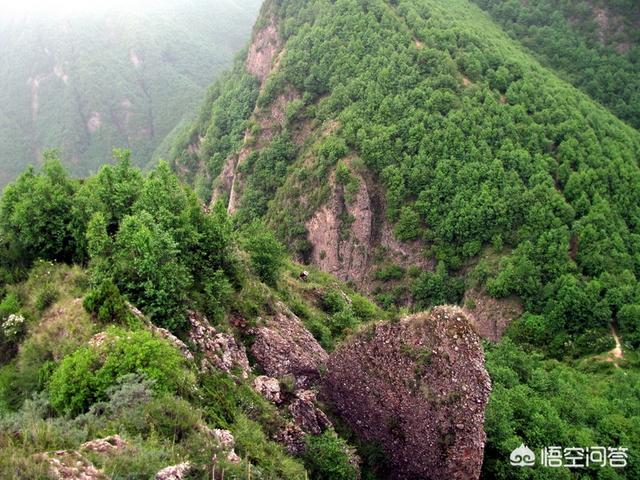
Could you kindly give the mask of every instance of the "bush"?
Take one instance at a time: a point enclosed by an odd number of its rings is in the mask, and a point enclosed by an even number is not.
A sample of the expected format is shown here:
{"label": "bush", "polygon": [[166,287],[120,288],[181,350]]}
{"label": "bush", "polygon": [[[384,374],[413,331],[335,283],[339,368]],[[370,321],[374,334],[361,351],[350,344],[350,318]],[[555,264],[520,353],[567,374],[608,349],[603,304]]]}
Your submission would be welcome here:
{"label": "bush", "polygon": [[392,264],[381,267],[376,271],[374,276],[376,280],[384,281],[399,280],[403,279],[405,275],[405,270],[403,267],[396,265]]}
{"label": "bush", "polygon": [[100,357],[96,351],[88,347],[84,347],[62,360],[59,366],[53,373],[49,386],[50,399],[53,406],[58,412],[68,414],[77,414],[82,412],[101,397],[99,381],[95,373],[100,367]]}
{"label": "bush", "polygon": [[349,480],[353,480],[358,478],[358,469],[350,462],[349,447],[347,443],[336,435],[334,431],[328,430],[321,435],[307,437],[307,448],[304,457],[305,465],[311,473],[311,478],[316,479]]}
{"label": "bush", "polygon": [[332,289],[325,292],[322,298],[322,309],[326,312],[330,314],[334,314],[339,312],[347,308],[348,304],[343,293],[341,291]]}
{"label": "bush", "polygon": [[116,285],[109,279],[107,279],[95,288],[90,291],[85,297],[83,304],[84,308],[90,313],[96,316],[98,320],[104,323],[115,323],[126,324],[131,316],[124,299]]}
{"label": "bush", "polygon": [[250,256],[253,269],[262,281],[270,285],[275,285],[284,266],[285,256],[285,250],[281,243],[276,239],[272,232],[255,223],[246,233],[246,238],[244,245]]}
{"label": "bush", "polygon": [[346,331],[354,328],[358,323],[358,321],[350,307],[348,307],[332,315],[330,322],[331,326],[331,330],[334,335],[340,335]]}
{"label": "bush", "polygon": [[403,207],[397,224],[395,228],[395,234],[398,239],[402,241],[410,241],[418,239],[421,233],[421,221],[418,213],[410,207]]}
{"label": "bush", "polygon": [[441,262],[434,272],[425,272],[414,282],[413,289],[413,296],[421,308],[428,308],[432,306],[444,304],[454,304],[460,301],[464,292],[464,284],[462,280],[449,276],[443,264]]}
{"label": "bush", "polygon": [[35,302],[35,306],[39,311],[43,311],[52,305],[59,297],[59,291],[53,284],[49,283],[45,283],[42,288],[38,293]]}
{"label": "bush", "polygon": [[198,413],[189,402],[173,395],[168,394],[157,398],[148,403],[144,408],[144,424],[149,431],[144,433],[154,432],[165,438],[171,439],[174,441],[181,441],[202,422]]}
{"label": "bush", "polygon": [[177,351],[165,341],[155,337],[147,331],[127,332],[111,329],[102,345],[95,347],[83,347],[63,359],[52,375],[49,385],[49,392],[52,404],[60,413],[76,415],[87,410],[91,405],[97,401],[106,399],[109,388],[115,385],[127,374],[136,373],[154,382],[154,392],[167,393],[178,391],[188,381],[183,366],[183,359]]}
{"label": "bush", "polygon": [[359,294],[355,294],[351,296],[352,305],[351,303],[354,314],[362,321],[368,321],[372,319],[377,315],[378,311],[375,305],[367,298]]}
{"label": "bush", "polygon": [[0,303],[0,321],[9,317],[9,315],[18,313],[21,307],[21,303],[18,297],[14,292],[9,292]]}
{"label": "bush", "polygon": [[287,456],[282,447],[274,442],[268,440],[259,425],[240,413],[231,429],[235,438],[238,454],[243,458],[248,459],[261,470],[265,478],[284,478],[289,479],[304,478],[305,470],[301,464]]}

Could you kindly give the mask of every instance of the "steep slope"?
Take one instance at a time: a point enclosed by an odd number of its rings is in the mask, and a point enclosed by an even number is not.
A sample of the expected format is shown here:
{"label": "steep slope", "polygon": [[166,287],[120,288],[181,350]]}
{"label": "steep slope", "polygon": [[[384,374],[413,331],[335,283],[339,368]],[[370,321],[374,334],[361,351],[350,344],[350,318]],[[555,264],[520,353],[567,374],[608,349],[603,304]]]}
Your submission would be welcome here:
{"label": "steep slope", "polygon": [[159,2],[152,10],[127,12],[108,11],[103,15],[0,16],[0,143],[0,187],[12,179],[27,165],[41,162],[43,149],[59,147],[72,174],[85,176],[110,159],[113,147],[131,149],[141,166],[148,162],[161,142],[179,123],[185,114],[191,114],[207,86],[215,76],[231,65],[234,54],[244,46],[260,4],[259,0],[231,0],[217,1],[199,0],[195,2]]}
{"label": "steep slope", "polygon": [[640,5],[632,1],[585,1],[563,2],[554,0],[510,1],[477,0],[476,3],[489,12],[511,35],[536,54],[543,63],[555,69],[565,78],[611,110],[616,115],[636,128],[640,127]]}
{"label": "steep slope", "polygon": [[[500,322],[481,327],[495,340],[511,320],[528,311],[520,325],[531,342],[560,357],[604,350],[611,341],[609,326],[619,310],[638,301],[637,257],[640,187],[640,135],[531,57],[518,43],[511,40],[480,9],[466,1],[419,0],[396,2],[375,1],[334,3],[272,1],[264,5],[245,63],[238,63],[229,79],[214,86],[197,122],[174,151],[176,168],[199,187],[201,198],[224,199],[240,224],[264,217],[297,256],[375,294],[382,305],[405,304],[421,307],[461,300],[466,290],[469,310],[479,309],[479,322],[494,308]],[[635,338],[636,324],[626,321],[628,339]],[[616,296],[619,288],[628,288],[626,295]]]}

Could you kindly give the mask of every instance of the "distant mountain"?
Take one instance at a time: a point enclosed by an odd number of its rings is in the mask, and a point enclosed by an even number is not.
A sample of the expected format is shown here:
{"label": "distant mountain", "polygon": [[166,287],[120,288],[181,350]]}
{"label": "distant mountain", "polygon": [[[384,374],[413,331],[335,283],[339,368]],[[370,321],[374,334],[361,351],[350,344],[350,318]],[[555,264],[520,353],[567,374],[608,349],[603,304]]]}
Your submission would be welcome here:
{"label": "distant mountain", "polygon": [[234,55],[247,41],[260,4],[259,0],[199,0],[192,2],[159,2],[152,11],[57,17],[31,16],[0,18],[0,187],[13,178],[29,163],[40,163],[43,149],[58,148],[73,175],[85,176],[110,159],[112,147],[130,148],[138,164],[147,163],[162,140],[199,103],[206,87],[218,73],[230,66]]}

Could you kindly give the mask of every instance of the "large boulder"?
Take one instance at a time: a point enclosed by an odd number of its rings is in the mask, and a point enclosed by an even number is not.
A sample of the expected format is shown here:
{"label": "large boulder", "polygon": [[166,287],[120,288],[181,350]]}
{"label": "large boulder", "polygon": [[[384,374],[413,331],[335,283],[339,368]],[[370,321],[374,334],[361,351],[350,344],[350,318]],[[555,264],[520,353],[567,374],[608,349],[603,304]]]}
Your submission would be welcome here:
{"label": "large boulder", "polygon": [[483,427],[485,406],[491,389],[490,380],[484,366],[484,355],[479,338],[465,314],[458,307],[435,307],[431,312],[414,315],[394,324],[377,324],[339,347],[330,357],[322,387],[322,395],[364,440],[377,442],[386,452],[394,479],[470,479],[479,478],[486,436]]}
{"label": "large boulder", "polygon": [[266,324],[253,329],[254,339],[251,349],[252,356],[268,376],[278,378],[293,377],[296,389],[306,389],[319,379],[319,371],[328,358],[327,353],[304,326],[301,320],[295,315],[282,303],[277,303],[274,318],[267,319]]}

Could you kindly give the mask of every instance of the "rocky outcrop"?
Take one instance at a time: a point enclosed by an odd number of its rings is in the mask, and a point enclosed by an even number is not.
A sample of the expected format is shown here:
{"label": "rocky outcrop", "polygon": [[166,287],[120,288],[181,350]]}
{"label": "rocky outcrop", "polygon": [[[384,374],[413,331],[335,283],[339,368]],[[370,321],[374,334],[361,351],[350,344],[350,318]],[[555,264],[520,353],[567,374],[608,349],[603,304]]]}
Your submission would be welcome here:
{"label": "rocky outcrop", "polygon": [[281,302],[276,305],[277,311],[273,317],[267,320],[265,324],[252,330],[254,341],[251,347],[251,352],[257,363],[268,376],[279,378],[290,376],[294,378],[295,388],[300,389],[307,388],[319,379],[319,368],[325,363],[328,357],[325,351],[305,327],[300,319],[295,315]]}
{"label": "rocky outcrop", "polygon": [[98,469],[88,460],[79,453],[75,451],[60,450],[60,451],[38,454],[37,458],[41,461],[48,463],[49,467],[48,473],[51,478],[58,480],[109,480],[109,477],[105,475],[102,471]]}
{"label": "rocky outcrop", "polygon": [[289,404],[288,409],[292,416],[295,422],[304,432],[316,435],[320,434],[326,429],[332,427],[332,423],[326,415],[320,409],[316,407],[316,393],[311,390],[300,390],[295,393],[296,398]]}
{"label": "rocky outcrop", "polygon": [[306,434],[299,426],[292,422],[288,423],[277,432],[274,439],[279,443],[283,445],[288,453],[292,455],[300,455],[304,453],[306,446],[305,440]]}
{"label": "rocky outcrop", "polygon": [[215,328],[211,326],[206,318],[195,312],[188,312],[188,319],[190,326],[188,336],[191,341],[203,354],[203,358],[200,366],[204,370],[215,368],[227,373],[231,374],[235,371],[239,372],[242,378],[247,378],[250,371],[249,363],[244,346],[237,341],[231,334],[217,332]]}
{"label": "rocky outcrop", "polygon": [[118,434],[101,439],[96,439],[82,444],[80,448],[81,451],[105,454],[111,454],[122,450],[127,447],[127,444]]}
{"label": "rocky outcrop", "polygon": [[254,34],[245,63],[245,68],[247,72],[259,78],[263,83],[271,71],[276,55],[280,51],[282,44],[276,23],[274,17],[270,16],[267,20],[265,26],[256,32]]}
{"label": "rocky outcrop", "polygon": [[510,297],[498,299],[492,297],[482,290],[476,289],[470,289],[464,294],[463,303],[465,306],[464,310],[474,323],[476,330],[480,336],[494,342],[499,341],[509,324],[522,315],[524,309],[520,300],[516,297]]}
{"label": "rocky outcrop", "polygon": [[335,275],[344,280],[355,279],[364,279],[364,273],[368,270],[369,258],[372,253],[370,246],[373,226],[373,214],[369,192],[364,181],[359,177],[360,186],[351,203],[346,201],[342,186],[336,185],[328,202],[315,212],[311,219],[307,220],[308,240],[313,246],[312,257],[313,263],[317,265],[322,269]]}
{"label": "rocky outcrop", "polygon": [[331,196],[311,217],[305,224],[308,233],[307,239],[313,247],[311,257],[312,262],[323,270],[333,274],[342,280],[355,282],[362,291],[371,292],[376,286],[370,277],[374,267],[374,252],[383,251],[386,259],[400,266],[430,268],[431,263],[423,254],[423,246],[418,242],[402,242],[395,238],[393,231],[386,218],[383,195],[366,176],[352,171],[352,175],[356,178],[359,185],[357,192],[347,196],[342,185],[338,184],[333,175],[329,180],[332,190]]}
{"label": "rocky outcrop", "polygon": [[282,402],[281,396],[281,392],[280,385],[278,380],[268,376],[262,375],[255,378],[253,384],[255,390],[268,400],[273,403],[278,404]]}
{"label": "rocky outcrop", "polygon": [[191,469],[191,464],[188,462],[184,462],[179,464],[172,466],[165,467],[156,474],[155,480],[183,480],[187,478],[187,476]]}
{"label": "rocky outcrop", "polygon": [[155,335],[166,340],[178,350],[186,360],[193,361],[194,357],[185,343],[166,329],[157,326],[150,321],[141,311],[131,304],[129,302],[127,305],[131,314],[135,316],[139,320]]}
{"label": "rocky outcrop", "polygon": [[322,387],[322,395],[363,439],[376,442],[385,450],[393,473],[390,478],[405,479],[470,479],[479,477],[486,435],[483,430],[484,410],[492,386],[484,365],[484,357],[479,338],[463,311],[455,307],[437,307],[430,312],[409,317],[396,324],[378,324],[342,345],[331,355]]}

